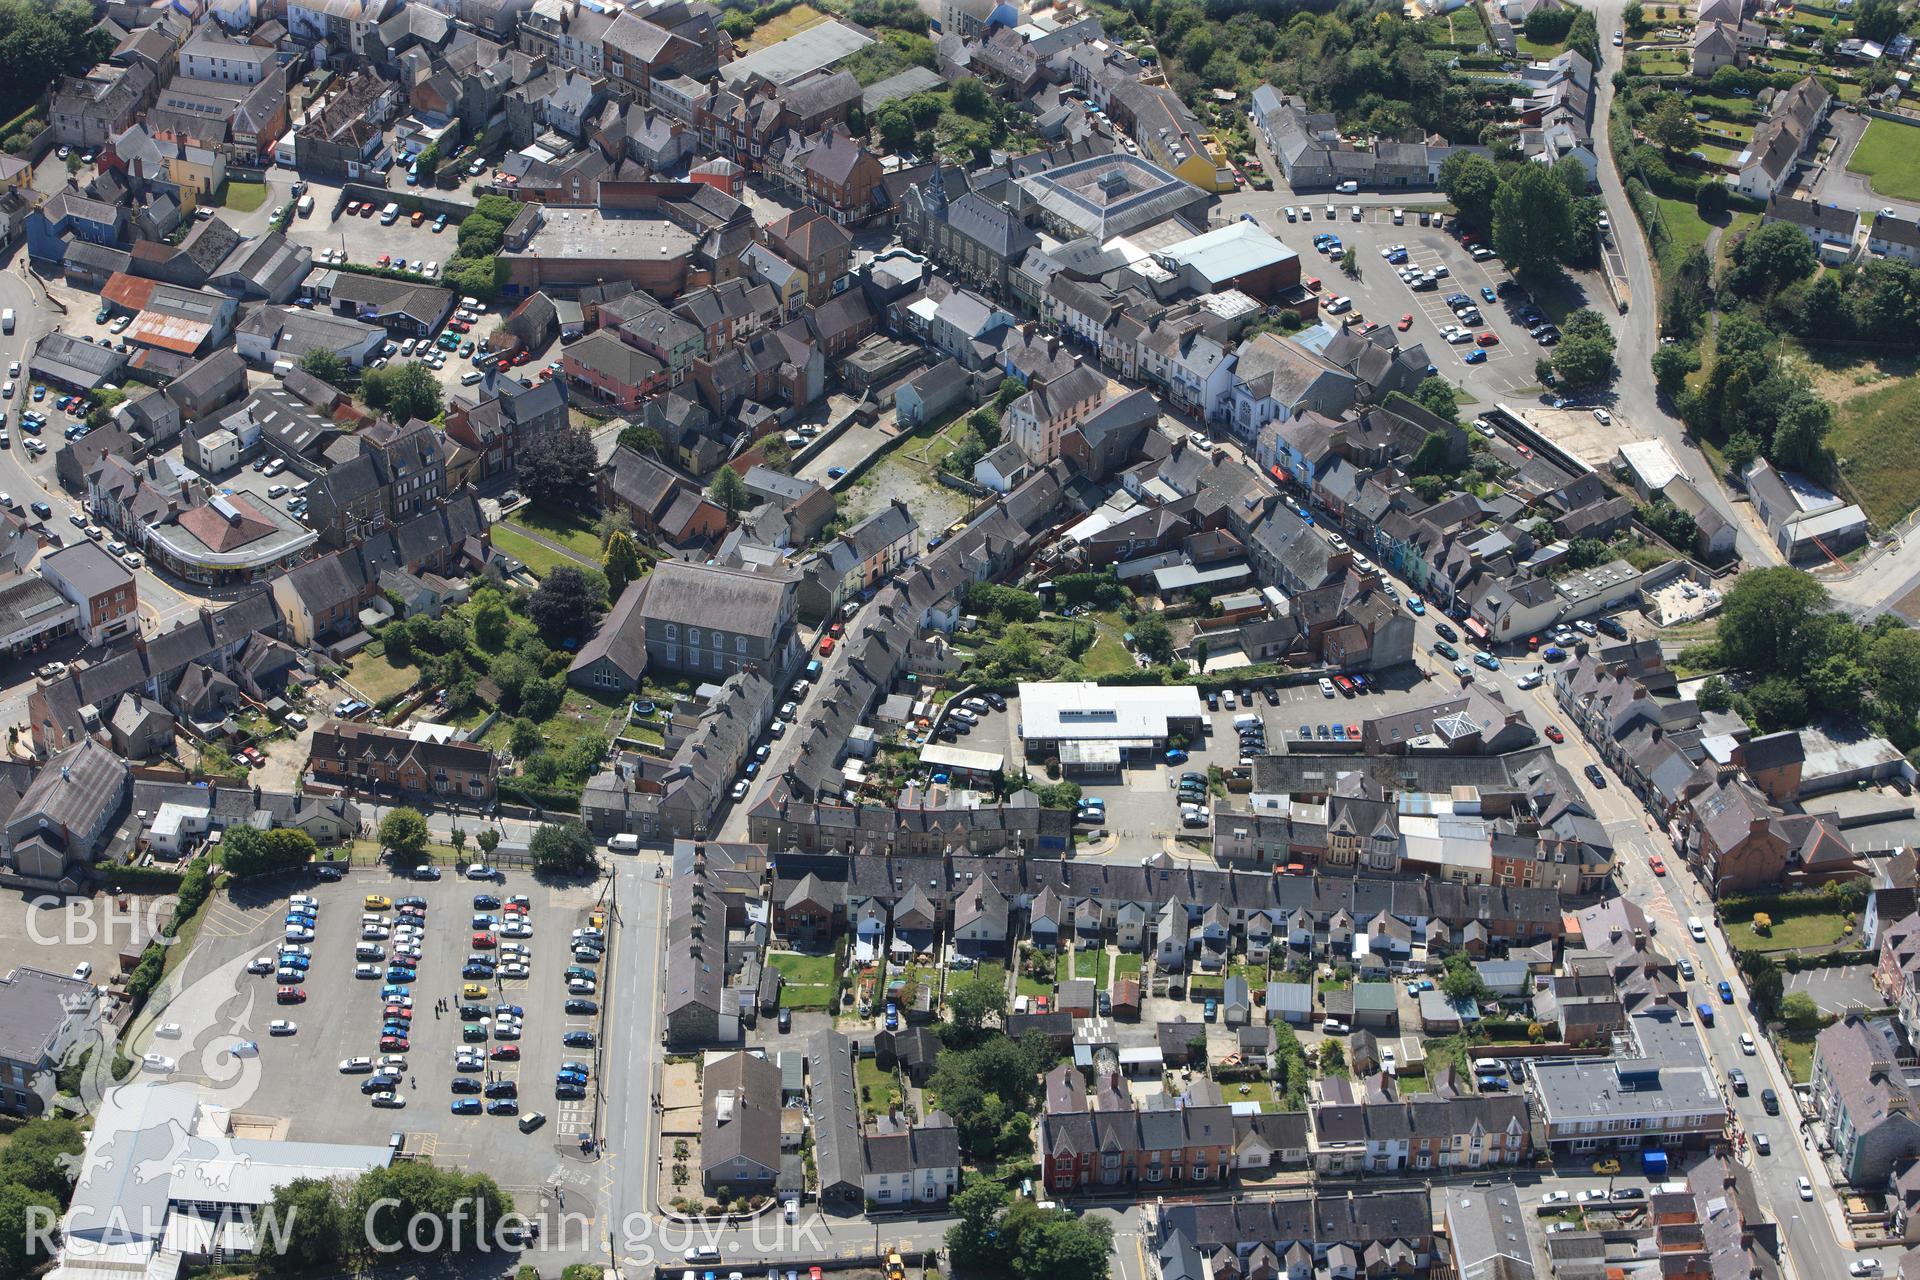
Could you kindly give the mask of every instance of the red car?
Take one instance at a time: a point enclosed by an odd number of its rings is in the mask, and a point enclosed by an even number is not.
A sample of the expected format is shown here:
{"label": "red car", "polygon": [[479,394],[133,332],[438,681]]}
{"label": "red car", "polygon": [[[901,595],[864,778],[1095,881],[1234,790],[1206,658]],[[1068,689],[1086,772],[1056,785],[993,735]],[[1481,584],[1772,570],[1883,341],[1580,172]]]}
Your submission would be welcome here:
{"label": "red car", "polygon": [[1413,317],[1411,313],[1405,313],[1398,322],[1397,327],[1400,331],[1405,331],[1409,329],[1413,321]]}
{"label": "red car", "polygon": [[1556,725],[1549,725],[1545,730],[1545,736],[1551,741],[1557,744],[1564,742],[1565,738],[1564,734],[1560,728]]}
{"label": "red car", "polygon": [[497,945],[497,938],[493,932],[475,932],[472,936],[472,946],[479,949],[491,949]]}
{"label": "red car", "polygon": [[843,624],[839,621],[835,621],[829,626],[828,631],[829,635],[836,638],[842,636],[843,632]]}
{"label": "red car", "polygon": [[1649,860],[1651,869],[1655,876],[1664,877],[1667,873],[1667,869],[1663,859],[1656,854],[1651,856]]}
{"label": "red car", "polygon": [[377,260],[377,266],[384,268],[389,267],[391,263],[391,255],[387,254],[382,254]]}
{"label": "red car", "polygon": [[820,644],[820,652],[823,656],[831,654],[835,646],[836,642],[834,638],[830,636],[823,639]]}
{"label": "red car", "polygon": [[276,989],[276,1002],[282,1004],[303,1003],[306,998],[306,994],[303,988],[292,986],[281,986]]}
{"label": "red car", "polygon": [[404,1036],[381,1036],[378,1048],[384,1052],[391,1052],[404,1053],[409,1051],[409,1040]]}
{"label": "red car", "polygon": [[1347,733],[1349,741],[1357,741],[1361,738],[1360,727],[1356,724],[1352,724],[1347,726]]}
{"label": "red car", "polygon": [[387,1004],[384,1009],[385,1017],[390,1020],[396,1019],[410,1022],[413,1017],[413,1011],[409,1008],[396,1004]]}
{"label": "red car", "polygon": [[519,1044],[513,1043],[494,1044],[488,1055],[491,1059],[505,1061],[519,1061],[521,1056]]}
{"label": "red car", "polygon": [[1477,341],[1481,347],[1496,345],[1500,342],[1497,334],[1491,331],[1486,331],[1479,335]]}

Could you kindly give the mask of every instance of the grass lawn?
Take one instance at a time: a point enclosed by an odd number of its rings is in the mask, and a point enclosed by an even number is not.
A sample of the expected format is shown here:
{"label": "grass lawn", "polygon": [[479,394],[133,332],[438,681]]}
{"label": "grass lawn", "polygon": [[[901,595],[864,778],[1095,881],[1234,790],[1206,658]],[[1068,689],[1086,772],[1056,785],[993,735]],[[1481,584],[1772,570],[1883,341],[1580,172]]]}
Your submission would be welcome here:
{"label": "grass lawn", "polygon": [[[1006,970],[1004,965],[996,962],[986,962],[978,965],[972,972],[974,978],[998,986],[1004,991],[1006,979]],[[950,989],[957,982],[965,982],[969,976],[964,972],[954,972],[949,975],[948,984]]]}
{"label": "grass lawn", "polygon": [[385,656],[384,651],[377,646],[371,646],[354,657],[348,668],[348,682],[370,700],[377,703],[387,698],[404,692],[415,684],[422,674],[416,666],[394,666]]}
{"label": "grass lawn", "polygon": [[1663,272],[1674,271],[1694,248],[1703,247],[1712,228],[1702,220],[1692,202],[1655,197],[1656,202],[1668,232],[1668,240],[1660,257],[1660,265]]}
{"label": "grass lawn", "polygon": [[875,1058],[870,1056],[856,1056],[856,1073],[862,1115],[869,1118],[886,1113],[890,1096],[900,1089],[895,1074],[879,1067]]}
{"label": "grass lawn", "polygon": [[499,550],[525,564],[533,575],[540,578],[555,568],[566,566],[581,567],[576,561],[539,543],[503,524],[495,524],[490,531],[493,545]]}
{"label": "grass lawn", "polygon": [[1810,1082],[1811,1064],[1814,1048],[1814,1039],[1811,1034],[1803,1039],[1795,1038],[1783,1029],[1778,1038],[1778,1042],[1791,1078],[1796,1085]]}
{"label": "grass lawn", "polygon": [[826,21],[828,16],[807,4],[800,4],[780,15],[758,25],[750,37],[742,43],[742,52],[766,47]]}
{"label": "grass lawn", "polygon": [[265,202],[269,191],[264,183],[230,181],[225,184],[224,200],[207,202],[221,204],[226,208],[235,212],[243,213],[258,210]]}
{"label": "grass lawn", "polygon": [[1749,922],[1728,922],[1723,925],[1729,946],[1766,951],[1787,951],[1830,946],[1846,935],[1845,917],[1838,913],[1817,913],[1776,919],[1766,935],[1757,934]]}
{"label": "grass lawn", "polygon": [[1868,176],[1873,190],[1882,195],[1910,200],[1920,199],[1920,144],[1920,129],[1875,118],[1869,124],[1847,164],[1848,170]]}
{"label": "grass lawn", "polygon": [[[548,748],[556,754],[562,754],[580,740],[591,735],[598,735],[611,739],[621,728],[620,714],[627,708],[624,700],[618,698],[602,701],[587,693],[569,686],[555,715],[539,724]],[[503,716],[482,740],[497,750],[505,750],[511,735],[513,718]]]}
{"label": "grass lawn", "polygon": [[1085,677],[1096,680],[1104,676],[1133,671],[1138,666],[1118,635],[1102,628],[1095,642],[1082,656],[1080,661]]}
{"label": "grass lawn", "polygon": [[782,976],[781,1007],[807,1010],[825,1010],[831,1002],[834,983],[832,954],[806,955],[788,952],[769,954],[768,961]]}
{"label": "grass lawn", "polygon": [[1114,972],[1116,976],[1129,976],[1138,978],[1142,970],[1143,960],[1141,954],[1122,952],[1116,957],[1114,965]]}
{"label": "grass lawn", "polygon": [[1920,380],[1903,379],[1839,402],[1829,442],[1853,495],[1876,525],[1887,528],[1920,504]]}
{"label": "grass lawn", "polygon": [[1200,1000],[1210,997],[1218,999],[1223,993],[1224,979],[1218,975],[1205,974],[1192,976],[1188,984],[1188,994],[1191,999]]}
{"label": "grass lawn", "polygon": [[923,435],[917,431],[899,451],[901,456],[911,458],[932,467],[936,466],[961,443],[969,429],[966,414],[955,418],[939,429]]}
{"label": "grass lawn", "polygon": [[574,551],[597,563],[602,557],[601,543],[591,523],[578,513],[529,503],[507,516],[508,523],[520,525]]}
{"label": "grass lawn", "polygon": [[1758,117],[1758,110],[1750,98],[1732,97],[1719,97],[1711,95],[1695,94],[1690,97],[1689,102],[1694,108],[1725,119],[1741,121],[1750,121]]}
{"label": "grass lawn", "polygon": [[1052,995],[1054,990],[1053,984],[1028,976],[1023,972],[1016,975],[1015,995],[1025,995],[1030,997],[1044,995]]}
{"label": "grass lawn", "polygon": [[1081,978],[1093,978],[1096,984],[1096,988],[1104,990],[1108,985],[1109,959],[1108,952],[1103,947],[1096,950],[1080,950],[1075,953],[1075,976]]}

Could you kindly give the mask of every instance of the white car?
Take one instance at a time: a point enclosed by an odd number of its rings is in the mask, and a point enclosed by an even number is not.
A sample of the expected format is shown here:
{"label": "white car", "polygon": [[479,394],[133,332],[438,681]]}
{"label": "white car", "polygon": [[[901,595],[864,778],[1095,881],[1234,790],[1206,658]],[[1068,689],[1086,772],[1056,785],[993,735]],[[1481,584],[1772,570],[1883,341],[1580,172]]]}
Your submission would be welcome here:
{"label": "white car", "polygon": [[1797,1186],[1799,1198],[1804,1201],[1811,1201],[1815,1198],[1813,1188],[1809,1179],[1804,1176],[1797,1178]]}
{"label": "white car", "polygon": [[92,969],[91,962],[83,962],[77,964],[72,972],[73,980],[84,982],[90,980]]}
{"label": "white car", "polygon": [[369,963],[357,964],[354,973],[355,978],[359,980],[376,980],[380,978],[383,972],[380,966]]}
{"label": "white car", "polygon": [[374,1069],[374,1060],[370,1057],[358,1057],[344,1060],[339,1064],[339,1070],[341,1074],[370,1074]]}
{"label": "white car", "polygon": [[277,1019],[269,1023],[269,1034],[273,1036],[288,1036],[295,1035],[299,1029],[297,1023],[291,1020]]}
{"label": "white car", "polygon": [[312,930],[296,925],[289,925],[283,934],[285,941],[309,943],[313,941],[315,936]]}
{"label": "white car", "polygon": [[1583,1203],[1591,1203],[1605,1201],[1609,1198],[1609,1192],[1604,1188],[1596,1188],[1583,1189],[1579,1194],[1579,1201]]}
{"label": "white car", "polygon": [[1622,47],[1624,43],[1623,31],[1617,30],[1613,33],[1612,40],[1613,47]]}
{"label": "white car", "polygon": [[1540,1203],[1549,1205],[1568,1202],[1571,1198],[1571,1193],[1564,1190],[1556,1190],[1545,1193]]}
{"label": "white car", "polygon": [[156,1053],[148,1053],[142,1057],[142,1066],[144,1070],[158,1074],[170,1074],[175,1071],[177,1064],[173,1058]]}
{"label": "white car", "polygon": [[1596,408],[1592,410],[1593,418],[1603,425],[1610,424],[1611,420],[1610,412],[1603,408]]}
{"label": "white car", "polygon": [[1333,682],[1329,679],[1325,678],[1321,678],[1318,682],[1320,691],[1324,697],[1331,698],[1335,696],[1336,692]]}
{"label": "white car", "polygon": [[1875,1276],[1881,1274],[1882,1265],[1877,1258],[1865,1258],[1856,1260],[1849,1264],[1849,1274],[1856,1277]]}
{"label": "white car", "polygon": [[1756,1054],[1756,1046],[1752,1033],[1742,1032],[1739,1038],[1741,1050],[1744,1055],[1752,1056]]}
{"label": "white car", "polygon": [[181,1024],[174,1022],[162,1023],[154,1032],[157,1038],[178,1039],[182,1037],[183,1031]]}
{"label": "white car", "polygon": [[385,1091],[374,1094],[371,1099],[371,1105],[376,1108],[393,1109],[403,1109],[407,1103],[404,1096],[392,1091]]}

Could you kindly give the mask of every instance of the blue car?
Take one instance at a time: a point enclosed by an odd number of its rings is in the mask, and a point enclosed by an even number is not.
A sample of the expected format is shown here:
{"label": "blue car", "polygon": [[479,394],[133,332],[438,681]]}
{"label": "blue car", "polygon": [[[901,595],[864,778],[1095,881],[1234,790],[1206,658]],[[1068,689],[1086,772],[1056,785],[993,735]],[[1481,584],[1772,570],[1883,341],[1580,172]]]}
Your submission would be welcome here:
{"label": "blue car", "polygon": [[317,918],[313,913],[298,911],[291,911],[285,915],[285,924],[300,924],[310,928],[316,923]]}
{"label": "blue car", "polygon": [[462,977],[469,980],[490,978],[495,975],[492,965],[469,964],[463,967],[462,972]]}
{"label": "blue car", "polygon": [[476,910],[491,909],[496,909],[501,906],[501,902],[495,895],[487,894],[478,894],[473,897],[473,905]]}
{"label": "blue car", "polygon": [[411,995],[407,987],[390,983],[382,987],[381,994],[383,999],[398,997],[403,997]]}
{"label": "blue car", "polygon": [[478,1115],[482,1113],[483,1107],[479,1099],[471,1097],[455,1098],[449,1107],[453,1115]]}
{"label": "blue car", "polygon": [[1496,295],[1495,290],[1491,287],[1483,287],[1480,291],[1484,301],[1490,304],[1496,301]]}
{"label": "blue car", "polygon": [[1475,653],[1473,659],[1474,663],[1489,671],[1500,670],[1499,660],[1491,655],[1483,652]]}
{"label": "blue car", "polygon": [[279,968],[299,970],[304,972],[310,968],[310,961],[308,957],[286,954],[282,954],[278,959]]}
{"label": "blue car", "polygon": [[593,1033],[585,1030],[569,1030],[563,1034],[562,1042],[565,1047],[592,1048],[594,1043]]}
{"label": "blue car", "polygon": [[838,479],[842,477],[846,474],[846,468],[837,466],[828,468],[827,475],[829,479]]}
{"label": "blue car", "polygon": [[1164,754],[1165,764],[1172,765],[1184,763],[1190,758],[1185,750],[1177,748],[1167,750]]}
{"label": "blue car", "polygon": [[563,1060],[558,1069],[563,1073],[573,1073],[585,1076],[590,1072],[587,1064],[574,1060]]}
{"label": "blue car", "polygon": [[398,984],[410,983],[416,980],[416,973],[415,969],[395,966],[389,968],[387,978],[389,983]]}
{"label": "blue car", "polygon": [[1723,1003],[1728,1004],[1734,1003],[1734,994],[1729,982],[1722,979],[1718,984],[1718,992]]}
{"label": "blue car", "polygon": [[1427,610],[1424,602],[1420,597],[1415,596],[1407,598],[1406,607],[1408,611],[1416,616],[1424,616]]}
{"label": "blue car", "polygon": [[1484,349],[1476,348],[1464,354],[1463,362],[1472,365],[1486,362],[1487,354]]}
{"label": "blue car", "polygon": [[885,1026],[887,1030],[897,1030],[899,1023],[897,1006],[891,1002],[886,1006],[885,1017]]}

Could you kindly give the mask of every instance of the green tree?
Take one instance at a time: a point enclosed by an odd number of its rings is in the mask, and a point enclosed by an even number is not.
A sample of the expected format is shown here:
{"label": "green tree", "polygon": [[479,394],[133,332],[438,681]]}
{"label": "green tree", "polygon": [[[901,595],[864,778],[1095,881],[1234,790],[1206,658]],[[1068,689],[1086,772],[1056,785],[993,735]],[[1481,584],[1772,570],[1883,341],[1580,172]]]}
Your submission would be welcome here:
{"label": "green tree", "polygon": [[1440,984],[1441,989],[1450,1000],[1476,1002],[1486,998],[1487,991],[1484,981],[1468,956],[1460,952],[1454,952],[1445,959],[1445,975]]}
{"label": "green tree", "polygon": [[947,997],[949,1018],[962,1045],[974,1042],[987,1027],[989,1019],[997,1020],[1005,1014],[1006,998],[1004,987],[999,983],[985,980],[976,972],[972,978],[949,989]]}
{"label": "green tree", "polygon": [[1113,1233],[1111,1224],[1105,1218],[1081,1217],[1057,1209],[1020,1234],[1015,1268],[1023,1280],[1106,1280],[1113,1252]]}
{"label": "green tree", "polygon": [[1807,719],[1807,698],[1805,688],[1795,680],[1782,675],[1772,675],[1752,686],[1746,693],[1747,704],[1753,719],[1765,733],[1803,726]]}
{"label": "green tree", "polygon": [[1641,120],[1641,131],[1653,142],[1669,155],[1691,151],[1698,143],[1700,130],[1687,100],[1677,92],[1659,95]]}
{"label": "green tree", "polygon": [[1887,631],[1873,639],[1868,650],[1868,664],[1871,669],[1876,701],[1880,704],[1889,720],[1902,725],[1911,725],[1920,708],[1920,633],[1903,625]]}
{"label": "green tree", "polygon": [[1747,297],[1765,300],[1785,286],[1813,275],[1817,265],[1812,243],[1804,231],[1789,222],[1765,223],[1741,237],[1733,248],[1732,265],[1727,274],[1729,286]]}
{"label": "green tree", "polygon": [[1491,160],[1479,153],[1455,149],[1443,163],[1439,175],[1439,186],[1459,211],[1459,216],[1473,226],[1486,227],[1491,222],[1496,194],[1500,186],[1499,171]]}
{"label": "green tree", "polygon": [[1670,545],[1684,552],[1692,547],[1697,531],[1696,523],[1692,515],[1676,506],[1663,496],[1651,503],[1640,507],[1637,513],[1640,521]]}
{"label": "green tree", "polygon": [[443,405],[442,389],[432,370],[420,361],[411,361],[366,372],[362,378],[362,396],[371,407],[400,423],[415,419],[431,420],[441,413]]}
{"label": "green tree", "polygon": [[592,585],[583,571],[570,565],[563,565],[549,571],[528,600],[527,614],[549,642],[558,645],[570,640],[582,642],[590,635],[601,614],[603,593]]}
{"label": "green tree", "polygon": [[1723,676],[1713,675],[1703,682],[1696,695],[1696,700],[1703,711],[1714,712],[1725,712],[1732,706],[1732,688]]}
{"label": "green tree", "polygon": [[1154,663],[1165,664],[1172,661],[1174,649],[1171,633],[1165,621],[1156,612],[1140,615],[1131,628],[1136,648]]}
{"label": "green tree", "polygon": [[[1429,375],[1415,389],[1413,397],[1427,411],[1447,422],[1458,423],[1457,397],[1454,387],[1444,378],[1437,375]],[[1445,437],[1439,436],[1444,450]],[[1424,470],[1419,467],[1416,458],[1416,470]],[[1427,444],[1435,437],[1430,436]]]}
{"label": "green tree", "polygon": [[522,489],[534,502],[577,510],[590,510],[598,503],[595,481],[599,469],[596,451],[590,436],[583,429],[569,428],[536,434],[521,450],[515,469]]}
{"label": "green tree", "polygon": [[[457,1242],[470,1250],[481,1240],[492,1240],[498,1221],[513,1211],[513,1202],[488,1175],[441,1169],[427,1162],[409,1161],[369,1170],[355,1181],[347,1206],[347,1219],[358,1228],[345,1234],[357,1249],[372,1255],[375,1244],[408,1246],[410,1224],[421,1224],[416,1237],[425,1242],[440,1241],[436,1253],[450,1250]],[[454,1218],[457,1211],[465,1221]]]}
{"label": "green tree", "polygon": [[397,862],[405,863],[418,861],[425,852],[428,840],[428,828],[425,818],[413,808],[401,807],[390,810],[381,820],[377,831],[381,847],[392,855]]}
{"label": "green tree", "polygon": [[477,837],[477,843],[483,855],[489,857],[495,852],[501,841],[500,832],[495,828],[487,827],[481,829]]}
{"label": "green tree", "polygon": [[1779,1015],[1789,1028],[1797,1033],[1807,1033],[1818,1029],[1822,1020],[1820,1011],[1814,999],[1804,991],[1796,991],[1783,996],[1779,1006]]}
{"label": "green tree", "polygon": [[505,645],[511,625],[511,615],[505,604],[496,596],[491,596],[479,602],[473,613],[473,639],[479,647],[490,652],[497,652]]}
{"label": "green tree", "polygon": [[526,758],[541,750],[544,744],[544,738],[538,725],[530,719],[523,717],[512,722],[509,737],[509,748],[517,758]]}
{"label": "green tree", "polygon": [[[634,423],[623,429],[618,438],[619,444],[645,454],[659,454],[664,451],[665,442],[658,430],[643,423]],[[729,16],[740,11],[730,11]]]}
{"label": "green tree", "polygon": [[989,1273],[1002,1265],[1004,1256],[997,1232],[998,1218],[1010,1201],[1011,1194],[1005,1185],[987,1176],[972,1175],[964,1188],[950,1200],[949,1209],[956,1220],[945,1236],[952,1266],[966,1273]]}
{"label": "green tree", "polygon": [[1777,966],[1771,958],[1762,952],[1738,948],[1735,952],[1736,966],[1743,976],[1757,1013],[1764,1019],[1772,1017],[1781,1006],[1784,995],[1784,981]]}
{"label": "green tree", "polygon": [[1677,395],[1684,386],[1686,377],[1700,367],[1700,358],[1693,348],[1676,343],[1660,345],[1652,355],[1651,364],[1657,387],[1661,394],[1670,398]]}
{"label": "green tree", "polygon": [[263,1248],[259,1256],[262,1269],[274,1274],[289,1274],[336,1265],[341,1259],[342,1242],[351,1236],[340,1189],[333,1181],[303,1177],[276,1188],[263,1218],[274,1226],[261,1234],[276,1247]]}
{"label": "green tree", "polygon": [[14,1131],[7,1146],[0,1149],[0,1183],[19,1184],[62,1205],[67,1203],[72,1193],[77,1159],[84,1150],[85,1135],[75,1120],[63,1115],[46,1115],[27,1122]]}
{"label": "green tree", "polygon": [[50,1197],[18,1183],[0,1183],[0,1274],[19,1277],[29,1276],[49,1258],[35,1247],[36,1239],[54,1235],[59,1222],[60,1206]]}
{"label": "green tree", "polygon": [[1640,0],[1632,0],[1623,11],[1623,27],[1627,33],[1637,37],[1645,30],[1647,25],[1644,7]]}
{"label": "green tree", "polygon": [[991,99],[985,86],[978,78],[964,77],[954,83],[951,93],[951,104],[954,111],[974,119],[985,119],[991,111]]}
{"label": "green tree", "polygon": [[596,865],[593,839],[584,826],[576,820],[546,823],[536,832],[529,845],[529,854],[536,872],[544,874],[579,874],[593,869]]}
{"label": "green tree", "polygon": [[745,508],[750,498],[741,475],[730,466],[723,465],[716,472],[709,488],[710,497],[725,510],[730,521]]}
{"label": "green tree", "polygon": [[1538,279],[1553,269],[1567,254],[1572,232],[1572,202],[1565,188],[1543,165],[1521,164],[1503,180],[1493,202],[1492,234],[1495,248],[1517,276]]}
{"label": "green tree", "polygon": [[351,366],[345,359],[334,352],[319,347],[303,355],[298,366],[305,372],[337,388],[347,387],[352,375]]}
{"label": "green tree", "polygon": [[627,586],[641,575],[642,567],[637,547],[631,535],[624,532],[616,532],[608,541],[602,567],[607,577],[611,595],[617,599],[625,590]]}
{"label": "green tree", "polygon": [[1614,369],[1611,345],[1592,338],[1564,337],[1554,350],[1552,361],[1555,372],[1569,390],[1579,390],[1605,384]]}
{"label": "green tree", "polygon": [[1759,456],[1759,442],[1747,431],[1733,431],[1722,447],[1722,456],[1729,470],[1736,475],[1742,475]]}
{"label": "green tree", "polygon": [[1726,214],[1730,206],[1730,194],[1724,182],[1711,180],[1699,182],[1695,198],[1696,210],[1704,220],[1714,221]]}
{"label": "green tree", "polygon": [[1806,572],[1788,567],[1774,567],[1743,572],[1727,591],[1717,635],[1723,658],[1729,666],[1756,673],[1784,673],[1798,677],[1815,621],[1827,613],[1831,604],[1825,587]]}

